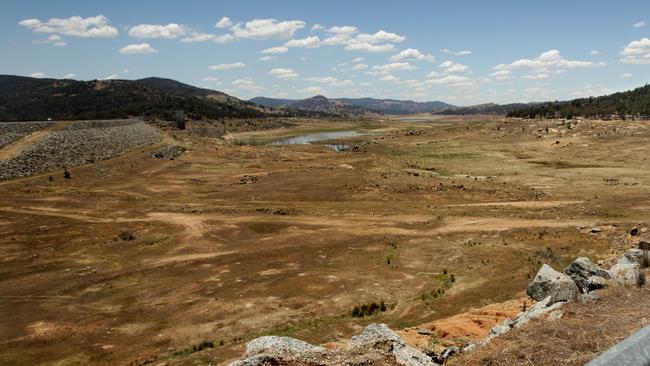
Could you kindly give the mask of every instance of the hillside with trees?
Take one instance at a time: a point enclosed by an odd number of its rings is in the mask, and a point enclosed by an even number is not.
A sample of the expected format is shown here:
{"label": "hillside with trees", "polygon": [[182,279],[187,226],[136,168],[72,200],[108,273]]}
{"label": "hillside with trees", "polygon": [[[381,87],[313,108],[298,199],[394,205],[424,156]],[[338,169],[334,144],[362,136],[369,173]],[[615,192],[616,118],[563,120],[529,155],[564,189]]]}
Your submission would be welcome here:
{"label": "hillside with trees", "polygon": [[249,118],[269,116],[269,110],[249,102],[243,101],[223,93],[207,89],[198,88],[169,79],[151,78],[136,80],[100,80],[82,81],[66,79],[35,78],[7,75],[0,75],[0,121],[14,121],[56,119],[106,119],[138,117],[172,119],[176,110],[183,110],[190,119]]}
{"label": "hillside with trees", "polygon": [[544,103],[529,107],[512,111],[508,113],[508,117],[533,118],[572,118],[578,116],[593,118],[608,118],[613,117],[623,119],[630,117],[646,119],[650,117],[650,85],[646,85],[630,91],[616,93],[604,96],[575,99],[571,101],[553,102]]}

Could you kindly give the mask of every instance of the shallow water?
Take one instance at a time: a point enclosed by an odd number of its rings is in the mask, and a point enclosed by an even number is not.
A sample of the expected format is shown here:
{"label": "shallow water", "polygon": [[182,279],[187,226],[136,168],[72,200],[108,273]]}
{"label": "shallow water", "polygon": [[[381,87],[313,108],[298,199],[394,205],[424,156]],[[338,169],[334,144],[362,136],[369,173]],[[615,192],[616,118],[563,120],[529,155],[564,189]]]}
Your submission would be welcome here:
{"label": "shallow water", "polygon": [[[284,145],[307,144],[314,142],[325,140],[341,138],[353,137],[367,134],[367,133],[355,130],[347,130],[345,131],[324,132],[288,137],[279,139],[271,141],[268,145]],[[330,146],[337,151],[340,151],[333,146],[343,147],[344,145],[339,144]]]}

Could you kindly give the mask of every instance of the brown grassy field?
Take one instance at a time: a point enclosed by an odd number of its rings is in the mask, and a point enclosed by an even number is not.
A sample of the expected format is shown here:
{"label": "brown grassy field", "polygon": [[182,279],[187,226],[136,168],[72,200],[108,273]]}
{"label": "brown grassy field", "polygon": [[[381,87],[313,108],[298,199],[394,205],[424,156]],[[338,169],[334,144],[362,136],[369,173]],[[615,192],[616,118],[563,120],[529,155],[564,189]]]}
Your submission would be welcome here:
{"label": "brown grassy field", "polygon": [[[456,315],[472,308],[522,297],[528,282],[543,262],[561,269],[577,256],[605,259],[629,246],[625,231],[634,224],[648,221],[650,199],[649,124],[640,122],[607,122],[509,121],[493,118],[453,118],[419,123],[387,120],[365,124],[377,133],[345,141],[356,149],[338,153],[319,144],[283,146],[249,146],[226,142],[299,133],[285,129],[232,135],[224,142],[170,130],[166,142],[184,146],[189,150],[178,160],[160,160],[147,156],[157,145],[100,163],[71,169],[71,180],[57,172],[0,183],[0,349],[0,364],[101,365],[145,364],[192,365],[224,362],[239,356],[247,339],[266,334],[290,335],[315,343],[334,341],[358,333],[367,322],[384,322],[397,329]],[[305,121],[298,131],[350,128],[355,122]],[[363,317],[350,316],[355,305],[385,302],[387,310]],[[129,230],[133,238],[119,238]],[[595,225],[603,231],[590,233]]]}

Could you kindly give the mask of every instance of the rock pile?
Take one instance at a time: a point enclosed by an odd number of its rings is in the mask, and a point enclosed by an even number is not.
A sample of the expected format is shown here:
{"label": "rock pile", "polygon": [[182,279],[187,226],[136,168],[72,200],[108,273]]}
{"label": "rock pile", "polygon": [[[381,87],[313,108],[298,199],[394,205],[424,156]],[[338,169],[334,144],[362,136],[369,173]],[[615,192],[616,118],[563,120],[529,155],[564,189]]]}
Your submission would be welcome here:
{"label": "rock pile", "polygon": [[19,155],[9,160],[0,162],[0,180],[31,175],[54,170],[96,162],[116,156],[133,149],[160,141],[161,137],[154,128],[139,120],[120,120],[118,121],[81,121],[75,122],[63,130],[53,132],[24,151]]}
{"label": "rock pile", "polygon": [[245,357],[241,360],[231,363],[230,366],[248,366],[273,365],[300,366],[304,365],[317,366],[354,365],[388,365],[411,366],[434,366],[438,364],[429,356],[409,346],[385,324],[369,324],[361,335],[352,338],[345,347],[333,350],[309,344],[299,340],[287,337],[266,336],[252,340],[247,344]]}
{"label": "rock pile", "polygon": [[54,122],[2,122],[0,125],[0,149],[4,146],[14,142],[23,137],[29,134],[43,129],[50,126]]}
{"label": "rock pile", "polygon": [[149,156],[158,159],[174,160],[180,157],[186,150],[185,148],[178,146],[169,146],[155,151],[150,153]]}

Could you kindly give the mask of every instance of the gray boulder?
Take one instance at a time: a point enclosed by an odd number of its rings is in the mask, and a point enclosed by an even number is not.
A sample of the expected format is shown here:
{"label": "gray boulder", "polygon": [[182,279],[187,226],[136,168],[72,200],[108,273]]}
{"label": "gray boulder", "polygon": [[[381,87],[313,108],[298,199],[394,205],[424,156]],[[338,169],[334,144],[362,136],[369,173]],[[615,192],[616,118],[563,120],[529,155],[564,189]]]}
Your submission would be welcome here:
{"label": "gray boulder", "polygon": [[641,268],[647,268],[650,262],[650,258],[648,258],[648,252],[641,249],[635,248],[637,249],[629,249],[625,254],[620,257],[617,262],[620,264],[637,264]]}
{"label": "gray boulder", "polygon": [[430,357],[419,351],[409,346],[395,333],[387,326],[387,325],[374,323],[367,326],[361,335],[353,337],[348,344],[348,350],[367,353],[369,349],[376,349],[390,353],[395,357],[396,365],[403,366],[434,366],[436,365]]}
{"label": "gray boulder", "polygon": [[291,337],[271,336],[264,336],[252,340],[246,344],[246,356],[248,357],[262,354],[281,355],[289,355],[296,356],[308,353],[325,353],[326,349],[322,347],[312,345],[308,343]]}
{"label": "gray boulder", "polygon": [[[552,302],[552,297],[548,296],[537,303],[531,307],[527,310],[518,314],[511,326],[513,328],[518,328],[530,322],[530,320],[539,318],[546,314],[558,309],[566,303],[564,301],[558,302]],[[576,295],[578,294],[576,286]]]}
{"label": "gray boulder", "polygon": [[569,276],[557,271],[545,264],[540,268],[533,281],[528,285],[527,294],[534,299],[538,301],[544,300],[545,298],[550,297],[549,306],[557,302],[564,301],[573,301],[579,296],[580,290],[574,281]]}
{"label": "gray boulder", "polygon": [[564,271],[565,274],[569,276],[578,286],[583,292],[586,292],[604,287],[606,282],[605,279],[611,279],[611,276],[609,272],[600,268],[592,262],[587,257],[579,257],[570,264]]}
{"label": "gray boulder", "polygon": [[645,272],[641,271],[639,265],[635,263],[618,263],[611,267],[610,272],[612,276],[613,280],[622,285],[627,286],[640,286],[644,284],[646,280],[645,276]]}

